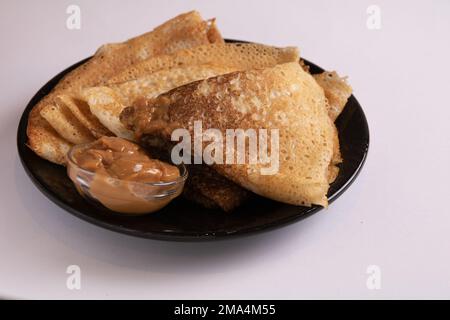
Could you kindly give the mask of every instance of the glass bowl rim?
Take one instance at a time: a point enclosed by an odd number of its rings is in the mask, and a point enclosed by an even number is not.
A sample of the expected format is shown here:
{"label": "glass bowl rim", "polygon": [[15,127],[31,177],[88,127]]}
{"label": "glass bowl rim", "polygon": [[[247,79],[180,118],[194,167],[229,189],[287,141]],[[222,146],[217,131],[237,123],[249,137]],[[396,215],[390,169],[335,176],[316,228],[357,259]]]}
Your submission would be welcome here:
{"label": "glass bowl rim", "polygon": [[[120,179],[112,177],[108,177],[113,181],[121,182],[125,181],[128,183],[143,185],[150,186],[175,186],[181,183],[184,183],[188,177],[188,171],[185,165],[182,163],[177,165],[175,164],[170,164],[175,166],[180,169],[180,176],[176,179],[172,181],[164,182],[153,182],[155,183],[147,182],[143,182],[128,180]],[[70,165],[74,167],[78,170],[86,174],[91,175],[97,174],[95,172],[82,168],[77,164],[73,158],[73,153],[77,150],[92,144],[92,142],[88,142],[90,143],[79,144],[72,146],[69,150],[66,157],[68,163],[67,168]]]}

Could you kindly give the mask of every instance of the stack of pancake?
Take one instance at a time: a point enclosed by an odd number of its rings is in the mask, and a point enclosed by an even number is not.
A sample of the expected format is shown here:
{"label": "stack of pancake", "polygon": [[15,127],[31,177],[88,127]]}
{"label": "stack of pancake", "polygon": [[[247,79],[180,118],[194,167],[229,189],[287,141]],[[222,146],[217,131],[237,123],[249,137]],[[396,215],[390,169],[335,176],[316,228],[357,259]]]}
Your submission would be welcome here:
{"label": "stack of pancake", "polygon": [[[170,101],[170,120],[189,130],[194,120],[200,120],[216,128],[281,128],[280,143],[281,149],[280,172],[270,177],[257,174],[254,167],[235,165],[192,165],[188,167],[190,175],[184,191],[186,197],[207,207],[218,207],[228,212],[239,205],[249,196],[249,191],[276,200],[298,205],[327,204],[326,195],[329,185],[338,174],[337,164],[341,161],[338,136],[334,121],[344,107],[351,92],[350,86],[333,71],[311,76],[299,60],[298,48],[293,47],[279,48],[256,44],[225,44],[213,20],[204,21],[196,11],[180,15],[166,22],[152,31],[122,43],[103,45],[90,60],[64,77],[52,91],[35,106],[30,114],[27,130],[30,148],[40,156],[55,163],[64,165],[66,154],[72,145],[90,142],[104,135],[113,135],[136,141],[156,154],[164,153],[170,148],[169,135],[156,146],[153,138],[162,136],[161,132],[148,131],[136,136],[140,117],[151,117],[151,112],[164,101]],[[203,95],[200,99],[198,93],[202,88]],[[215,110],[222,110],[220,118]]]}

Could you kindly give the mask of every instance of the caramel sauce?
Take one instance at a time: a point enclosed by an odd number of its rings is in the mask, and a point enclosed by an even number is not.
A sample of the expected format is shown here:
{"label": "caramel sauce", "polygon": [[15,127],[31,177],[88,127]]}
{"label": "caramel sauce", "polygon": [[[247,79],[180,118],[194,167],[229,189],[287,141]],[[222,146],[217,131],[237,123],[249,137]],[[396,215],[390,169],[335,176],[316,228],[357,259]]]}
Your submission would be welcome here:
{"label": "caramel sauce", "polygon": [[[89,194],[110,210],[126,213],[145,213],[159,210],[172,200],[177,195],[164,197],[153,197],[164,192],[165,186],[150,185],[156,183],[162,183],[175,181],[181,176],[177,167],[152,158],[139,146],[122,138],[112,137],[103,137],[83,148],[75,150],[71,156],[73,161],[79,168],[94,173],[89,185]],[[77,184],[77,167],[69,165],[68,172],[72,180]]]}

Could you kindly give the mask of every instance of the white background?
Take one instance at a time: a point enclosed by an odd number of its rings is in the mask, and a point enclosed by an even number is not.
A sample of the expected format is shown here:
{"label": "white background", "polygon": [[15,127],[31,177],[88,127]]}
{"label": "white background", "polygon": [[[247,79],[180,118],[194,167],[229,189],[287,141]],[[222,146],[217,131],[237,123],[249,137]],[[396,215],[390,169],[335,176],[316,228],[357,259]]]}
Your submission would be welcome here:
{"label": "white background", "polygon": [[[449,99],[450,89],[450,1],[245,1],[0,1],[0,137],[1,141],[0,160],[0,296],[22,298],[149,298],[153,299],[256,298],[280,299],[315,298],[450,298],[450,210],[448,206],[450,171]],[[370,125],[371,143],[369,158],[361,175],[346,193],[328,209],[306,220],[278,230],[246,238],[210,243],[171,243],[134,238],[98,228],[74,217],[54,205],[35,188],[20,165],[16,149],[15,135],[20,115],[32,95],[49,79],[64,68],[89,55],[102,43],[122,40],[149,30],[171,17],[192,9],[198,9],[204,17],[216,17],[223,36],[282,46],[298,45],[303,56],[324,67],[348,76],[356,97],[364,108]],[[66,267],[72,264],[80,265],[82,272],[82,289],[74,292],[66,288]],[[82,22],[81,30],[67,30],[66,25],[66,9],[71,3],[81,6]],[[368,290],[366,268],[373,264],[381,267],[382,285],[381,290]],[[381,8],[381,30],[368,30],[366,8],[373,3]]]}

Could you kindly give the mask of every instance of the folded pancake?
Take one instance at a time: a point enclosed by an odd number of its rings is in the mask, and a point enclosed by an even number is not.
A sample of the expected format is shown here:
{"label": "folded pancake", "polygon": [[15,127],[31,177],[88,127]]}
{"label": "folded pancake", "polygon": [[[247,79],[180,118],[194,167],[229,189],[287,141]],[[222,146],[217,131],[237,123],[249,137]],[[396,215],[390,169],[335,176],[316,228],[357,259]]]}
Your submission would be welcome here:
{"label": "folded pancake", "polygon": [[[106,86],[87,88],[83,89],[80,95],[88,104],[92,113],[99,119],[101,123],[117,136],[133,140],[133,133],[125,128],[119,120],[119,115],[124,108],[131,105],[138,98],[153,98],[174,88],[196,81],[235,71],[274,66],[281,63],[298,61],[298,50],[292,47],[284,48],[279,48],[255,44],[211,44],[190,49],[182,50],[172,55],[158,56],[125,70],[124,77],[120,75],[110,80],[111,83],[120,78],[121,80],[131,78],[135,79],[119,83],[112,83]],[[158,69],[162,67],[171,67],[168,69]]]}
{"label": "folded pancake", "polygon": [[[322,88],[327,99],[328,113],[333,122],[335,121],[344,108],[352,92],[352,88],[347,83],[345,78],[340,78],[335,71],[325,71],[318,74],[313,74],[313,76],[316,81]],[[338,166],[343,160],[341,156],[339,139],[338,135],[338,131],[336,127],[334,127],[334,148],[332,161],[329,167],[329,183],[334,182],[337,177],[340,170]],[[301,58],[300,63],[301,66],[306,72],[310,73],[310,68]]]}
{"label": "folded pancake", "polygon": [[[344,108],[348,100],[352,93],[352,89],[350,85],[346,82],[346,77],[341,77],[334,71],[326,71],[317,74],[313,74],[313,76],[316,81],[323,89],[328,102],[329,114],[333,121],[335,121]],[[300,59],[300,64],[304,71],[310,73],[310,69],[303,59]]]}
{"label": "folded pancake", "polygon": [[57,132],[65,139],[70,142],[74,144],[79,144],[91,142],[95,139],[88,129],[81,124],[81,123],[65,105],[61,100],[54,99],[54,104],[50,104],[43,108],[40,113],[43,118],[48,121]]}
{"label": "folded pancake", "polygon": [[143,98],[150,99],[179,86],[199,80],[234,71],[234,69],[224,66],[202,65],[195,65],[161,70],[133,80],[118,84],[113,84],[109,86],[92,87],[81,90],[80,96],[88,105],[92,113],[100,122],[117,136],[131,140],[135,139],[132,132],[124,127],[119,118],[121,112],[127,106],[131,106],[134,101],[139,98]]}
{"label": "folded pancake", "polygon": [[250,193],[246,190],[233,182],[220,175],[213,169],[206,165],[186,165],[189,174],[189,178],[186,182],[183,192],[184,197],[207,208],[215,209],[218,208],[228,213],[238,207],[249,198]]}
{"label": "folded pancake", "polygon": [[[193,11],[175,17],[152,31],[122,43],[105,45],[100,48],[91,59],[65,76],[52,91],[37,104],[30,113],[27,128],[28,144],[32,150],[42,157],[53,162],[63,164],[65,160],[65,155],[71,144],[87,138],[79,125],[84,121],[76,116],[83,113],[82,111],[73,113],[75,118],[71,118],[67,112],[72,112],[64,103],[56,105],[55,98],[63,94],[70,95],[79,91],[83,87],[100,85],[122,70],[136,63],[160,54],[170,54],[179,50],[216,42],[222,43],[223,41],[213,21],[204,21],[198,13]],[[71,135],[66,133],[67,127],[72,129]],[[70,124],[63,125],[65,122]]]}
{"label": "folded pancake", "polygon": [[265,45],[250,43],[214,43],[178,51],[174,54],[151,58],[129,67],[110,79],[107,83],[119,83],[135,79],[152,73],[158,70],[167,69],[176,67],[206,64],[221,66],[234,67],[239,70],[243,70],[255,68],[263,68],[283,63],[299,61],[299,51],[297,47],[291,47],[279,48]]}
{"label": "folded pancake", "polygon": [[335,121],[344,108],[346,104],[348,99],[352,94],[352,90],[351,86],[346,83],[346,78],[342,78],[334,71],[330,72],[326,70],[325,72],[318,74],[313,75],[314,78],[319,85],[324,89],[325,95],[328,101],[329,113],[332,120]]}
{"label": "folded pancake", "polygon": [[87,103],[79,98],[75,96],[64,94],[56,96],[55,101],[56,105],[64,105],[73,115],[79,122],[83,126],[90,131],[90,132],[95,138],[99,138],[103,136],[111,136],[114,134],[101,124],[101,122],[91,112]]}
{"label": "folded pancake", "polygon": [[[279,65],[269,68],[236,72],[196,82],[177,88],[154,99],[139,102],[137,106],[126,108],[121,115],[121,121],[139,137],[145,135],[170,144],[172,132],[179,128],[188,129],[194,147],[194,121],[201,121],[204,130],[217,128],[225,138],[227,129],[257,130],[265,129],[272,134],[279,133],[279,143],[267,151],[271,155],[279,155],[279,169],[267,175],[267,164],[260,161],[253,163],[247,161],[242,164],[213,164],[212,166],[217,172],[241,186],[259,195],[290,204],[299,205],[317,204],[327,206],[327,193],[329,186],[329,167],[332,161],[334,145],[334,126],[329,116],[324,92],[311,75],[304,71],[298,62]],[[249,159],[249,147],[243,153],[244,159]],[[193,147],[190,154],[198,156],[198,151]],[[211,143],[203,140],[203,150]]]}

